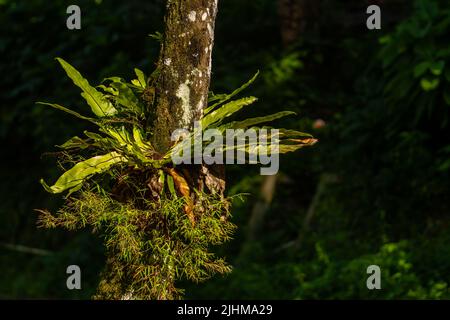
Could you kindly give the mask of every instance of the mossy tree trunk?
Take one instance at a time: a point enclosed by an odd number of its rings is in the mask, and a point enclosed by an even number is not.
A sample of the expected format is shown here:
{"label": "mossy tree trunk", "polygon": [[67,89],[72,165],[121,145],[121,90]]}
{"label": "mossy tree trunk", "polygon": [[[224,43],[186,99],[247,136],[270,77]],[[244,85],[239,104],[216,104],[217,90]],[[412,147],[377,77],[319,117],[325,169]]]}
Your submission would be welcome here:
{"label": "mossy tree trunk", "polygon": [[168,0],[165,21],[165,31],[159,61],[160,72],[156,84],[155,101],[156,111],[153,131],[154,135],[153,140],[155,147],[161,152],[167,151],[171,144],[171,134],[177,128],[192,129],[195,121],[201,118],[203,109],[207,104],[209,86],[211,74],[211,56],[213,47],[215,20],[217,12],[218,0]]}
{"label": "mossy tree trunk", "polygon": [[[155,119],[153,125],[153,144],[159,152],[164,153],[169,149],[172,143],[171,138],[172,132],[177,129],[192,129],[195,121],[200,120],[204,109],[207,105],[212,65],[212,53],[214,42],[215,21],[218,9],[218,0],[168,0],[165,19],[165,30],[158,63],[159,71],[155,87],[155,100],[151,108],[156,108]],[[225,174],[223,165],[214,165],[210,166],[200,165],[184,166],[179,168],[191,188],[191,195],[195,203],[195,194],[192,189],[202,190],[206,187],[211,192],[223,195],[225,187]]]}
{"label": "mossy tree trunk", "polygon": [[[208,102],[208,95],[211,73],[211,60],[214,38],[215,21],[217,12],[218,0],[168,0],[165,21],[165,29],[158,64],[158,74],[152,86],[154,90],[154,99],[149,100],[149,112],[153,113],[154,121],[152,126],[153,138],[153,144],[159,153],[165,154],[172,144],[171,135],[177,129],[193,129],[195,121],[199,121]],[[180,194],[189,199],[190,209],[184,209],[194,229],[198,220],[202,220],[204,225],[208,218],[217,226],[216,217],[207,218],[208,212],[201,199],[197,199],[195,190],[206,191],[219,194],[222,199],[225,186],[223,165],[219,166],[191,165],[184,165],[165,169],[174,177],[178,177],[187,183],[189,194]],[[166,257],[157,263],[158,276],[162,281],[160,287],[150,288],[150,294],[146,297],[161,299],[176,299],[181,296],[180,292],[175,286],[177,276],[172,265],[174,261],[190,256],[195,257],[201,251],[207,249],[194,244],[192,249],[181,240],[173,238],[170,233],[177,230],[164,230],[168,249]],[[193,274],[192,279],[201,279],[205,272],[199,269],[206,268],[206,272],[217,272],[224,273],[230,270],[221,259],[215,260],[205,251],[203,261],[195,260],[203,266],[197,266],[197,270],[193,270],[192,266],[179,266],[184,272]],[[128,287],[120,290],[127,293],[121,296],[122,299],[139,299],[143,297],[134,294],[133,288]],[[156,181],[153,185],[151,180],[149,185],[151,189],[162,189]],[[230,229],[227,222],[220,220],[223,225],[223,230]],[[208,237],[208,229],[200,231]],[[198,227],[195,232],[199,232]],[[183,253],[183,257],[178,256]]]}

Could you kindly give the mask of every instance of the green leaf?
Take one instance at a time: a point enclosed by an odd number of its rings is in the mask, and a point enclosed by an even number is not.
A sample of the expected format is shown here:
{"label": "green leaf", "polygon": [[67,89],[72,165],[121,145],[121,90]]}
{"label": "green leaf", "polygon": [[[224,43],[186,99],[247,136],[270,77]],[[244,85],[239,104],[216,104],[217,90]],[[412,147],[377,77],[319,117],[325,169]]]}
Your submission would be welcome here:
{"label": "green leaf", "polygon": [[163,34],[158,31],[154,32],[156,33],[150,34],[148,36],[160,42],[162,42],[163,38]]}
{"label": "green leaf", "polygon": [[109,127],[102,127],[101,130],[102,131],[108,135],[113,138],[118,142],[120,146],[130,145],[131,147],[132,142],[130,136],[130,134],[126,131],[124,127],[123,126],[119,128]]}
{"label": "green leaf", "polygon": [[177,196],[175,188],[174,181],[172,176],[168,174],[167,177],[167,184],[170,192],[174,198],[177,198]]}
{"label": "green leaf", "polygon": [[85,149],[90,146],[89,143],[77,136],[71,138],[70,139],[58,147],[64,149],[73,149],[77,148],[81,149]]}
{"label": "green leaf", "polygon": [[430,70],[433,75],[437,76],[441,75],[444,69],[445,65],[445,61],[441,60],[441,61],[434,62],[430,67]]}
{"label": "green leaf", "polygon": [[142,129],[138,128],[137,126],[133,126],[133,138],[135,143],[139,148],[140,149],[144,151],[147,150],[152,149],[151,144],[145,141],[144,142],[144,137]]}
{"label": "green leaf", "polygon": [[259,124],[272,121],[289,115],[294,115],[297,113],[290,111],[283,111],[271,115],[259,117],[251,118],[241,121],[232,122],[221,126],[221,129],[230,129],[228,128],[237,129],[243,129]]}
{"label": "green leaf", "polygon": [[238,100],[232,101],[224,105],[218,109],[210,113],[203,117],[202,122],[202,128],[205,129],[214,123],[216,125],[221,123],[223,119],[230,116],[244,107],[251,104],[258,99],[254,97],[247,97]]}
{"label": "green leaf", "polygon": [[209,103],[221,100],[226,98],[227,94],[214,94],[214,92],[210,91],[208,94],[208,103]]}
{"label": "green leaf", "polygon": [[105,92],[110,94],[114,96],[117,96],[119,93],[117,89],[107,86],[103,85],[98,85],[97,88],[99,88],[103,90]]}
{"label": "green leaf", "polygon": [[265,127],[263,128],[268,130],[268,142],[269,146],[273,141],[277,140],[279,145],[278,148],[279,148],[278,153],[281,154],[295,151],[301,148],[314,145],[318,140],[311,135],[307,133],[300,132],[295,130],[291,130],[282,128],[278,129],[278,134],[276,134],[272,131],[269,130],[274,128]]}
{"label": "green leaf", "polygon": [[379,44],[387,44],[391,42],[392,40],[392,36],[390,35],[385,35],[387,36],[380,37],[378,40]]}
{"label": "green leaf", "polygon": [[103,155],[94,157],[78,163],[59,177],[59,178],[53,186],[49,187],[42,178],[40,181],[48,193],[60,193],[68,189],[79,188],[82,183],[92,175],[104,172],[110,168],[113,165],[126,161],[126,159],[117,152],[113,152]]}
{"label": "green leaf", "polygon": [[431,91],[437,88],[440,82],[441,81],[437,78],[432,79],[430,80],[426,78],[423,78],[421,81],[421,85],[424,91]]}
{"label": "green leaf", "polygon": [[88,137],[94,140],[95,141],[100,141],[106,138],[104,138],[104,137],[99,134],[87,131],[84,131],[84,134]]}
{"label": "green leaf", "polygon": [[104,95],[91,86],[87,80],[72,66],[61,58],[56,58],[66,72],[68,76],[72,79],[73,83],[77,86],[83,91],[81,94],[91,108],[94,114],[100,117],[109,116],[114,115],[117,111],[109,101],[105,99]]}
{"label": "green leaf", "polygon": [[158,169],[158,172],[159,176],[158,181],[162,187],[161,194],[165,193],[164,192],[165,180],[165,175],[164,171],[160,169],[159,171]]}
{"label": "green leaf", "polygon": [[285,139],[289,139],[308,138],[312,138],[314,137],[310,134],[301,132],[295,130],[280,128],[282,129],[277,129],[279,130],[280,138]]}
{"label": "green leaf", "polygon": [[312,143],[310,144],[289,144],[291,145],[284,144],[280,144],[279,147],[278,153],[281,154],[289,153],[290,152],[294,152],[304,147],[312,145]]}
{"label": "green leaf", "polygon": [[205,115],[212,111],[213,110],[219,105],[229,100],[233,97],[238,94],[245,89],[255,81],[259,74],[259,70],[249,81],[244,84],[239,88],[235,90],[230,94],[215,95],[216,99],[214,97],[210,97],[214,100],[212,101],[219,100],[218,102],[211,106],[206,108],[204,112]]}
{"label": "green leaf", "polygon": [[136,68],[134,70],[137,77],[137,79],[141,87],[145,89],[146,87],[146,78],[144,74],[140,69]]}
{"label": "green leaf", "polygon": [[106,150],[110,148],[114,149],[118,147],[116,142],[115,140],[108,137],[105,137],[99,134],[87,131],[84,131],[84,134],[89,138],[93,140],[95,142],[91,145],[94,146],[99,147],[104,150],[106,149]]}
{"label": "green leaf", "polygon": [[56,109],[61,110],[78,118],[89,121],[93,123],[98,125],[99,124],[95,119],[84,116],[72,110],[62,106],[58,104],[55,104],[43,102],[36,102],[36,104],[45,105],[50,106]]}
{"label": "green leaf", "polygon": [[279,145],[279,153],[282,154],[290,152],[293,152],[301,148],[314,145],[319,140],[312,138],[306,138],[302,139],[294,139],[282,140]]}
{"label": "green leaf", "polygon": [[111,83],[111,86],[119,91],[119,93],[116,97],[116,101],[123,106],[129,110],[140,114],[142,112],[142,108],[141,107],[138,99],[128,85],[120,81],[116,81]]}

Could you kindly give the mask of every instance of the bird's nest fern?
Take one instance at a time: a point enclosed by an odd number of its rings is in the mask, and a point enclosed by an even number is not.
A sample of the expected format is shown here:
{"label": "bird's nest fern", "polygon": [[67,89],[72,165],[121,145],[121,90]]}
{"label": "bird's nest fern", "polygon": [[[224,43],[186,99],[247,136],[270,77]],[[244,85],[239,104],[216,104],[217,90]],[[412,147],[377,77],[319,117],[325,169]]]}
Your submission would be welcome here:
{"label": "bird's nest fern", "polygon": [[[231,269],[222,259],[214,257],[208,250],[209,244],[220,244],[230,238],[234,226],[229,220],[229,199],[220,194],[197,189],[185,167],[173,165],[171,154],[193,142],[188,137],[173,144],[172,148],[162,155],[151,144],[151,110],[147,110],[154,100],[156,70],[148,79],[141,70],[135,69],[136,78],[129,83],[118,77],[106,78],[100,86],[94,87],[73,67],[61,58],[56,58],[69,77],[82,90],[81,94],[92,111],[92,116],[83,115],[58,104],[40,102],[92,123],[97,127],[96,132],[85,131],[82,137],[76,136],[60,145],[62,160],[72,165],[50,186],[41,179],[44,189],[53,194],[66,192],[66,203],[55,216],[45,210],[40,210],[40,225],[47,228],[60,227],[75,229],[89,226],[104,233],[108,257],[96,297],[114,299],[131,297],[140,299],[149,298],[171,299],[181,297],[182,290],[175,288],[175,282],[183,277],[196,281],[204,280],[213,274],[227,272]],[[226,121],[231,115],[254,102],[256,98],[252,97],[230,100],[254,81],[256,75],[251,80],[230,94],[209,94],[209,103],[201,120],[201,130],[214,128],[223,132],[227,129],[262,129],[259,125],[294,113],[287,110],[263,117],[251,118],[240,121]],[[317,141],[307,134],[292,130],[279,129],[276,137],[279,144],[278,153],[294,151],[302,147],[311,145]],[[235,146],[247,150],[246,146]]]}

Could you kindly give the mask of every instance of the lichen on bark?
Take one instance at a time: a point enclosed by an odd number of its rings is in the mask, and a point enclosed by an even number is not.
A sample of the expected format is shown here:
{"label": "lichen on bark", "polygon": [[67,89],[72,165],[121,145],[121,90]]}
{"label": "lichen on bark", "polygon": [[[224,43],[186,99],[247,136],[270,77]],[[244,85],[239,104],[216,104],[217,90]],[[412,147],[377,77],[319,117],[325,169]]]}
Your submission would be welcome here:
{"label": "lichen on bark", "polygon": [[195,120],[199,120],[206,105],[207,101],[211,71],[211,57],[214,40],[214,27],[217,10],[218,0],[168,0],[165,21],[165,31],[159,59],[160,72],[156,82],[155,119],[153,125],[153,142],[156,148],[161,152],[167,151],[171,144],[171,134],[177,128],[192,129]]}

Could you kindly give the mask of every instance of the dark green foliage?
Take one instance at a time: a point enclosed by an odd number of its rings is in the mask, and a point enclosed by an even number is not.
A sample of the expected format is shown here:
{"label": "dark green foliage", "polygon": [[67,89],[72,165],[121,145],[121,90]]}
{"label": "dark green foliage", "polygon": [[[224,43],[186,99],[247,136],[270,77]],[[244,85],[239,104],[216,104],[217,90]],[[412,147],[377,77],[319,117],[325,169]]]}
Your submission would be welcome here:
{"label": "dark green foliage", "polygon": [[107,252],[107,264],[95,298],[100,299],[176,299],[182,296],[183,290],[175,288],[175,281],[184,278],[197,282],[205,280],[215,273],[225,273],[230,271],[230,267],[221,259],[216,258],[207,250],[210,244],[217,245],[229,239],[235,226],[229,222],[228,201],[217,196],[201,194],[194,211],[198,219],[193,227],[183,210],[185,203],[183,198],[168,199],[163,197],[158,202],[145,199],[145,193],[139,194],[137,189],[133,199],[125,203],[112,199],[108,194],[86,189],[76,198],[71,198],[65,206],[59,210],[56,217],[43,210],[40,219],[40,225],[47,228],[61,227],[72,230],[88,227],[103,234]]}
{"label": "dark green foliage", "polygon": [[[92,130],[96,128],[85,123],[79,123],[69,116],[35,104],[39,100],[63,101],[77,111],[82,112],[79,93],[73,90],[69,79],[65,78],[63,70],[56,70],[54,56],[70,56],[74,62],[82,64],[84,73],[96,83],[108,74],[117,74],[129,78],[136,64],[143,69],[152,69],[151,60],[156,58],[159,49],[157,44],[146,36],[149,32],[162,29],[164,2],[157,0],[149,2],[144,8],[141,1],[131,0],[127,2],[82,0],[75,3],[82,8],[82,31],[71,32],[65,27],[67,1],[59,0],[52,1],[38,0],[27,1],[1,0],[0,5],[0,71],[2,75],[0,82],[0,140],[2,145],[12,151],[2,154],[1,165],[0,242],[48,249],[53,254],[46,256],[36,256],[6,249],[1,245],[1,268],[8,271],[0,276],[0,296],[6,298],[88,298],[95,290],[103,260],[102,245],[87,231],[72,233],[36,230],[36,216],[32,208],[44,207],[54,210],[60,206],[61,201],[55,197],[50,197],[40,185],[35,183],[42,177],[55,177],[59,172],[48,152],[68,138],[85,129]],[[84,271],[82,291],[68,291],[65,285],[66,277],[65,271],[69,263],[78,264]]]}
{"label": "dark green foliage", "polygon": [[[444,62],[439,64],[440,70],[435,70],[432,66],[437,58],[447,62],[450,56],[444,36],[450,31],[449,19],[444,4],[438,5],[439,1],[416,1],[416,8],[411,17],[400,23],[394,31],[384,36],[375,60],[366,73],[358,78],[356,90],[357,94],[350,107],[341,115],[335,132],[339,132],[339,141],[350,141],[337,150],[336,162],[330,165],[330,169],[341,173],[343,180],[342,192],[338,196],[348,199],[347,204],[349,209],[363,217],[366,222],[373,225],[372,232],[378,238],[388,237],[413,236],[426,230],[428,218],[444,216],[449,211],[448,203],[437,199],[444,199],[448,189],[448,171],[445,167],[447,156],[449,129],[448,123],[449,107],[445,99],[449,84],[443,75],[450,70]],[[433,89],[423,84],[426,77],[437,79],[442,83]],[[344,196],[364,189],[364,194],[356,199]],[[417,67],[427,60],[431,64],[419,74]],[[374,224],[368,215],[374,219],[382,219],[386,224]],[[430,32],[422,31],[423,24],[430,25]],[[415,221],[415,225],[410,225],[411,218]],[[335,147],[330,144],[327,150]],[[377,81],[381,77],[384,81]]]}
{"label": "dark green foliage", "polygon": [[[88,118],[56,104],[46,104],[86,120],[99,126],[99,133],[85,132],[86,138],[73,137],[61,146],[61,159],[63,163],[76,164],[68,168],[52,187],[41,181],[47,192],[59,193],[69,190],[65,206],[54,216],[46,210],[40,210],[40,226],[48,228],[62,227],[73,230],[89,227],[103,234],[107,253],[107,263],[95,299],[177,299],[182,297],[182,290],[176,288],[176,281],[184,278],[198,282],[206,279],[215,273],[223,273],[231,271],[222,259],[217,259],[208,250],[210,244],[217,245],[229,239],[234,226],[229,222],[228,201],[220,196],[196,191],[195,203],[190,200],[190,195],[182,192],[182,188],[189,188],[184,179],[177,178],[173,169],[163,170],[163,166],[170,164],[170,158],[157,156],[146,136],[144,129],[146,124],[144,92],[148,82],[142,72],[136,69],[137,79],[128,84],[116,77],[106,79],[109,85],[99,86],[103,93],[93,87],[70,65],[62,59],[58,59],[70,78],[82,91],[82,95],[97,118]],[[94,156],[85,156],[89,150]]]}
{"label": "dark green foliage", "polygon": [[[449,106],[444,98],[450,91],[445,75],[448,69],[449,4],[444,1],[416,1],[414,9],[401,21],[391,27],[383,27],[384,34],[366,33],[358,36],[358,29],[346,29],[346,40],[337,41],[335,34],[322,33],[320,40],[331,39],[333,43],[320,46],[306,42],[299,48],[308,50],[300,55],[300,50],[289,51],[269,64],[275,74],[269,78],[272,89],[261,98],[279,99],[315,117],[325,119],[327,125],[315,133],[321,142],[312,153],[304,153],[301,159],[291,158],[280,167],[296,182],[280,185],[275,201],[267,215],[263,234],[257,243],[249,243],[236,235],[249,250],[241,250],[238,258],[234,261],[235,271],[225,279],[210,283],[194,293],[204,297],[211,296],[220,286],[221,290],[215,298],[264,298],[269,290],[272,297],[291,299],[449,299],[450,278],[446,270],[450,260],[448,253],[449,174],[448,169]],[[328,186],[314,211],[313,219],[300,249],[290,246],[279,249],[297,240],[314,193],[311,187],[317,185],[317,177],[325,172],[336,175],[338,181]],[[366,267],[371,264],[380,265],[382,272],[382,290],[369,291],[366,287]],[[243,192],[258,187],[256,181],[251,189],[244,178],[236,190]],[[235,208],[235,217],[251,211],[251,205]],[[428,87],[421,77],[440,80],[435,88]],[[424,60],[430,63],[420,76],[417,68]],[[282,86],[276,86],[277,73],[283,75]],[[438,69],[432,70],[433,61],[446,61],[435,65]],[[336,21],[335,30],[341,30],[341,21]],[[310,126],[312,121],[303,121],[302,126]],[[293,68],[299,70],[295,76],[290,72]],[[249,223],[245,218],[238,225]],[[384,7],[383,12],[393,13]],[[314,178],[307,171],[316,173]]]}
{"label": "dark green foliage", "polygon": [[[395,110],[388,110],[389,114],[396,117],[398,121],[391,123],[396,125],[401,121],[406,121],[412,126],[423,125],[424,121],[434,120],[436,127],[447,127],[449,113],[450,97],[447,89],[450,82],[450,48],[447,42],[450,23],[450,9],[436,1],[416,1],[414,14],[398,26],[395,31],[381,38],[382,49],[379,53],[379,61],[381,61],[386,80],[384,89],[386,104],[397,106]],[[414,106],[414,112],[407,112],[409,106]]]}
{"label": "dark green foliage", "polygon": [[[264,219],[261,234],[256,241],[247,241],[248,222],[263,180],[253,166],[227,166],[229,194],[251,193],[246,202],[233,204],[233,222],[238,226],[231,241],[213,249],[217,256],[226,256],[234,271],[200,284],[182,280],[177,287],[186,288],[186,298],[229,298],[414,299],[450,299],[449,201],[448,106],[444,97],[449,91],[445,75],[449,65],[447,54],[449,29],[446,25],[449,7],[448,0],[420,1],[395,0],[382,2],[382,31],[368,32],[364,25],[366,1],[320,1],[320,15],[313,21],[319,29],[309,28],[291,48],[281,48],[276,0],[229,0],[220,2],[213,58],[213,92],[230,92],[260,68],[261,76],[250,88],[251,94],[259,97],[258,104],[241,113],[246,119],[289,109],[302,116],[276,120],[279,125],[313,133],[321,141],[315,147],[281,157],[280,177],[273,201]],[[0,9],[2,33],[0,44],[2,77],[0,130],[4,148],[0,208],[0,241],[48,249],[51,255],[41,257],[0,248],[0,296],[7,298],[88,298],[95,294],[105,259],[101,243],[89,230],[70,232],[35,228],[36,216],[31,213],[33,208],[46,207],[55,213],[60,204],[59,197],[48,196],[37,182],[42,177],[55,182],[58,173],[52,161],[42,161],[41,154],[84,130],[95,131],[97,127],[33,103],[39,100],[61,102],[86,116],[89,109],[81,107],[79,94],[55,67],[54,56],[68,57],[94,85],[112,73],[129,79],[136,64],[141,70],[152,70],[159,44],[146,35],[161,29],[162,9],[156,2],[128,1],[103,1],[99,6],[92,1],[78,1],[83,9],[83,30],[69,33],[64,27],[66,2],[60,1],[8,1]],[[339,180],[325,189],[300,249],[285,246],[298,238],[322,173],[337,175]],[[67,291],[65,269],[68,264],[79,264],[83,271],[83,291]],[[380,264],[382,272],[382,291],[370,291],[365,288],[367,264]],[[439,79],[437,87],[426,92],[422,86],[422,78]],[[445,61],[442,73],[436,76],[426,63]],[[321,129],[310,128],[319,117],[327,124]]]}
{"label": "dark green foliage", "polygon": [[[40,226],[48,228],[63,227],[72,231],[89,226],[104,233],[107,255],[107,263],[95,299],[178,299],[182,297],[182,290],[176,288],[176,281],[185,278],[197,282],[208,279],[215,273],[225,273],[231,270],[222,259],[215,259],[213,254],[208,252],[209,244],[218,245],[229,239],[234,226],[229,221],[228,202],[219,191],[210,189],[208,194],[194,184],[187,182],[188,177],[172,163],[172,154],[186,145],[191,149],[196,130],[190,136],[175,142],[166,154],[159,154],[152,145],[149,138],[153,130],[149,125],[154,102],[147,92],[154,92],[153,81],[158,68],[148,80],[141,70],[135,69],[136,78],[129,83],[118,77],[108,77],[96,89],[72,66],[61,58],[56,58],[74,84],[81,89],[81,94],[95,117],[86,116],[58,104],[39,102],[98,126],[98,132],[84,131],[85,138],[73,137],[61,145],[60,162],[71,165],[51,187],[41,178],[41,183],[48,193],[58,194],[67,191],[66,204],[55,216],[45,210],[40,210]],[[250,118],[240,121],[225,122],[227,118],[257,100],[253,97],[230,100],[255,80],[256,74],[251,80],[230,94],[210,94],[209,103],[201,120],[202,130],[213,128],[220,130],[256,128],[257,124],[266,123],[294,113],[286,111],[264,117]],[[292,130],[280,129],[278,153],[287,153],[315,143],[311,135]],[[233,148],[251,151],[244,140],[244,145],[237,144]],[[190,175],[195,174],[195,167],[191,166]],[[271,137],[268,146],[275,141]]]}

